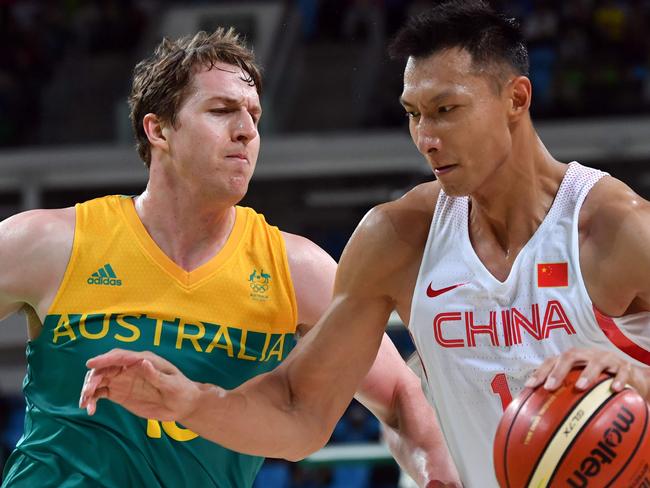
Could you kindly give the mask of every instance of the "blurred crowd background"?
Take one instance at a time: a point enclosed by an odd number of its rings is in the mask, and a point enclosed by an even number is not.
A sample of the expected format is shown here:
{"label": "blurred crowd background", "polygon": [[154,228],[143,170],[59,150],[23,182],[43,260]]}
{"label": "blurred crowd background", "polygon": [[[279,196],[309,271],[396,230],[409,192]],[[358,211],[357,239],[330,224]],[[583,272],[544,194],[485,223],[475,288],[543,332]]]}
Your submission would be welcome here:
{"label": "blurred crowd background", "polygon": [[[224,2],[152,0],[0,0],[0,147],[116,140],[118,126],[115,103],[127,94],[132,66],[158,39],[159,18],[172,7],[212,5]],[[283,4],[300,17],[299,40],[284,73],[274,72],[274,61],[265,64],[268,73],[292,96],[281,104],[282,114],[273,114],[272,132],[380,128],[402,126],[403,114],[395,99],[400,87],[400,67],[386,60],[385,45],[407,16],[427,8],[433,2],[417,0],[290,0]],[[567,117],[639,113],[650,108],[649,2],[644,0],[494,0],[496,7],[520,19],[530,49],[531,75],[535,88],[534,114],[538,117]],[[252,28],[244,22],[239,27],[250,35]],[[271,96],[282,97],[277,89]]]}
{"label": "blurred crowd background", "polygon": [[[32,206],[57,207],[106,193],[136,193],[142,190],[145,176],[123,177],[111,168],[112,148],[125,148],[137,166],[127,115],[126,98],[133,66],[159,42],[161,36],[232,24],[249,39],[263,63],[266,83],[259,178],[255,179],[245,203],[265,213],[273,224],[310,237],[337,258],[354,227],[371,205],[393,197],[417,182],[432,178],[425,166],[417,170],[397,158],[386,167],[374,166],[360,173],[353,165],[302,171],[298,161],[284,168],[279,162],[265,170],[265,139],[270,141],[269,161],[288,144],[287,153],[320,156],[318,148],[338,145],[330,142],[344,140],[347,153],[369,149],[392,137],[406,138],[406,119],[397,99],[401,90],[401,64],[387,59],[386,44],[406,18],[436,2],[415,0],[305,0],[240,2],[148,0],[0,0],[0,218]],[[621,171],[628,183],[647,196],[650,180],[646,172],[650,154],[625,154],[627,135],[650,112],[650,0],[494,0],[495,7],[520,19],[529,46],[534,94],[532,115],[551,131],[580,128],[585,118],[609,134],[609,119],[624,127],[609,151],[591,152],[585,147],[576,156],[594,156],[584,163]],[[268,460],[260,476],[258,487],[335,488],[397,487],[398,470],[393,463],[312,467]],[[47,159],[77,158],[81,147],[98,155],[97,165],[105,165],[107,176],[77,183],[43,183],[37,176],[58,169]],[[0,464],[22,433],[23,401],[15,387],[4,385],[0,376]],[[380,435],[377,421],[354,402],[334,433],[332,443],[376,442]],[[18,342],[3,344],[0,334],[0,368],[19,368],[25,352]],[[393,327],[389,331],[405,357],[413,350],[406,331]],[[33,161],[30,172],[20,173],[24,161]],[[194,19],[189,31],[182,31],[188,18]]]}

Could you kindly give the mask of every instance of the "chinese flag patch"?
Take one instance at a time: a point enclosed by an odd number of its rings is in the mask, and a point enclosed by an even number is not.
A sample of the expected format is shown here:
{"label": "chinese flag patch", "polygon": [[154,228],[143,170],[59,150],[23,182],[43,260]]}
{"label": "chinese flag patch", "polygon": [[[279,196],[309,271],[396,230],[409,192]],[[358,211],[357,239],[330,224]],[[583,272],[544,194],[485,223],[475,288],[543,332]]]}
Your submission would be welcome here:
{"label": "chinese flag patch", "polygon": [[537,287],[564,287],[568,286],[568,263],[565,262],[561,263],[537,263]]}

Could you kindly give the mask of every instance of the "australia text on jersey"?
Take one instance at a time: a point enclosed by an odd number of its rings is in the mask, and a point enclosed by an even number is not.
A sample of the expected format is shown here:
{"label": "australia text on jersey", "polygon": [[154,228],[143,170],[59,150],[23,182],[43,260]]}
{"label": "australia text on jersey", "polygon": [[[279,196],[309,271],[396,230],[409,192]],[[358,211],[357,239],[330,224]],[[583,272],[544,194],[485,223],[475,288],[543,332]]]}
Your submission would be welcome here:
{"label": "australia text on jersey", "polygon": [[171,345],[179,350],[192,349],[198,353],[220,353],[232,358],[251,361],[282,361],[285,354],[285,337],[293,334],[251,331],[247,329],[201,321],[192,324],[181,318],[167,319],[140,314],[69,314],[47,315],[43,328],[50,332],[52,343],[63,344],[69,341],[86,340],[101,340],[109,337],[119,342],[144,344],[157,348],[162,344]]}

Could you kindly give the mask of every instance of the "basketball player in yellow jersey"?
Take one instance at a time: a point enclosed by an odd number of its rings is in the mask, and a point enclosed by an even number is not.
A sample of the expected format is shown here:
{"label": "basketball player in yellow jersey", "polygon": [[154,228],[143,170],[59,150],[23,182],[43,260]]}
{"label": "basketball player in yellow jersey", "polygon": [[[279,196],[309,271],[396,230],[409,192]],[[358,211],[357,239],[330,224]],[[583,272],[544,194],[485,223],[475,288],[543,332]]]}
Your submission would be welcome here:
{"label": "basketball player in yellow jersey", "polygon": [[[65,209],[28,211],[0,223],[0,317],[25,309],[29,320],[28,373],[23,386],[28,407],[25,432],[5,468],[3,487],[186,486],[243,488],[251,485],[263,459],[233,452],[203,438],[170,419],[140,418],[111,403],[91,418],[77,404],[88,358],[115,348],[155,351],[198,382],[227,384],[231,389],[259,374],[273,369],[288,355],[294,335],[304,334],[320,317],[331,298],[336,263],[321,249],[305,238],[279,231],[253,210],[236,205],[245,195],[258,158],[261,79],[253,58],[234,33],[220,30],[211,35],[203,33],[174,42],[163,41],[153,56],[136,66],[130,105],[140,155],[150,171],[146,190],[138,197],[108,196]],[[432,412],[422,393],[418,379],[409,371],[388,339],[384,339],[376,364],[358,394],[385,424],[394,454],[420,485],[432,480],[458,481]]]}

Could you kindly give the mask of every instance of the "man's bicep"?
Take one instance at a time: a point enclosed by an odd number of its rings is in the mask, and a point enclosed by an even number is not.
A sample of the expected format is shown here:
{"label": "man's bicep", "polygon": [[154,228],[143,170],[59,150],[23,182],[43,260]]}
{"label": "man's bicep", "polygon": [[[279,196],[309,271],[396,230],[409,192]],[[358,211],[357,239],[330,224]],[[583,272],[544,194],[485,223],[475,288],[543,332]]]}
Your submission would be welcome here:
{"label": "man's bicep", "polygon": [[22,307],[27,298],[26,293],[28,289],[27,279],[30,275],[29,262],[26,255],[28,249],[25,240],[26,233],[24,228],[27,218],[22,214],[11,217],[0,223],[0,318],[4,318]]}
{"label": "man's bicep", "polygon": [[326,398],[331,397],[344,402],[335,405],[344,408],[352,397],[357,387],[370,368],[379,350],[387,320],[394,306],[393,302],[383,285],[386,269],[378,265],[385,250],[373,245],[374,235],[366,229],[358,229],[348,245],[337,271],[334,296],[329,306],[319,321],[279,369],[287,373],[291,391],[299,397],[305,394],[310,400],[306,403],[320,411],[328,410],[322,406],[329,404]]}
{"label": "man's bicep", "polygon": [[340,405],[344,409],[351,399],[357,387],[372,365],[381,343],[384,326],[391,310],[390,304],[381,299],[352,296],[339,294],[333,300],[321,319],[301,341],[284,363],[277,370],[285,369],[290,383],[290,390],[298,397],[310,398],[309,403],[311,407],[326,411],[326,398],[333,395],[345,403]]}
{"label": "man's bicep", "polygon": [[60,282],[70,257],[74,232],[74,208],[69,209],[28,211],[11,217],[0,223],[0,318],[19,310],[26,302],[36,309],[40,301],[53,293]]}
{"label": "man's bicep", "polygon": [[303,334],[311,328],[320,318],[327,308],[332,298],[333,284],[336,271],[336,263],[327,252],[311,241],[303,237],[283,232],[287,251],[287,256],[298,309],[298,315],[299,333]]}
{"label": "man's bicep", "polygon": [[644,202],[643,208],[640,208],[635,218],[626,225],[626,237],[623,242],[622,248],[619,252],[620,258],[625,261],[625,267],[631,270],[630,276],[635,293],[634,300],[640,302],[646,310],[650,310],[650,279],[648,279],[650,272],[650,203]]}

